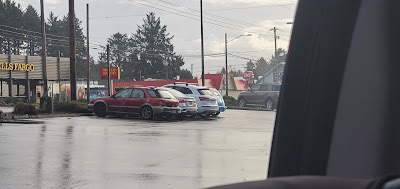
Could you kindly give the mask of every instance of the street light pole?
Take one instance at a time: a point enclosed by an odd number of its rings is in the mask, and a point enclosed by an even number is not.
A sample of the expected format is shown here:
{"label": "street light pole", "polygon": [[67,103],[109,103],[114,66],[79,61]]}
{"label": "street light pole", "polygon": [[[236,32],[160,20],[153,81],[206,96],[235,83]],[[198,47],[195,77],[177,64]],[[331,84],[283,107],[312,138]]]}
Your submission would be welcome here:
{"label": "street light pole", "polygon": [[228,81],[228,56],[227,51],[228,53],[227,46],[228,42],[227,39],[227,35],[225,32],[225,93],[226,91],[225,95],[228,96],[229,96],[228,91],[229,91],[228,88],[229,90]]}
{"label": "street light pole", "polygon": [[234,38],[229,41],[228,42],[227,35],[225,32],[225,73],[226,71],[225,76],[225,95],[228,96],[229,86],[228,77],[229,79],[228,74],[229,74],[228,69],[228,47],[227,47],[229,42],[231,42],[241,37],[248,36],[252,36],[252,34],[242,35],[237,36],[239,37]]}

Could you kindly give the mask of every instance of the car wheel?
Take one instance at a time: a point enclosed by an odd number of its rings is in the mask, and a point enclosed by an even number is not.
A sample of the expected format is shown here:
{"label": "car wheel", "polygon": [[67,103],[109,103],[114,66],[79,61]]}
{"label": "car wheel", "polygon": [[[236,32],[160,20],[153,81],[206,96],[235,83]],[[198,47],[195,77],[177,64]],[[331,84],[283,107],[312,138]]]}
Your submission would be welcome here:
{"label": "car wheel", "polygon": [[153,118],[153,112],[152,108],[148,106],[145,106],[141,109],[140,114],[141,118],[145,120],[149,120]]}
{"label": "car wheel", "polygon": [[241,98],[238,100],[238,107],[241,107],[242,108],[246,107],[246,103],[245,99]]}
{"label": "car wheel", "polygon": [[267,110],[273,110],[273,103],[272,99],[267,99],[266,102],[265,106]]}
{"label": "car wheel", "polygon": [[196,116],[196,114],[192,114],[191,113],[190,118],[194,119]]}
{"label": "car wheel", "polygon": [[94,113],[95,111],[96,116],[101,117],[106,117],[107,115],[107,109],[105,104],[103,103],[100,103],[96,104],[94,108]]}

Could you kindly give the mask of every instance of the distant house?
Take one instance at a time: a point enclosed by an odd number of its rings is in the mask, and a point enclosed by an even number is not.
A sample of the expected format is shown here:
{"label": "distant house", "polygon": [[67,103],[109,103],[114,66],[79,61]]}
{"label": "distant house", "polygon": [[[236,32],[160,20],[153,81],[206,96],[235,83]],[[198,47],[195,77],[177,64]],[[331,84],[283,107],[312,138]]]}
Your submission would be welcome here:
{"label": "distant house", "polygon": [[281,63],[280,63],[267,72],[264,76],[257,81],[257,83],[267,84],[271,83],[276,84],[281,84],[282,82],[283,72],[284,74],[285,63],[283,62]]}

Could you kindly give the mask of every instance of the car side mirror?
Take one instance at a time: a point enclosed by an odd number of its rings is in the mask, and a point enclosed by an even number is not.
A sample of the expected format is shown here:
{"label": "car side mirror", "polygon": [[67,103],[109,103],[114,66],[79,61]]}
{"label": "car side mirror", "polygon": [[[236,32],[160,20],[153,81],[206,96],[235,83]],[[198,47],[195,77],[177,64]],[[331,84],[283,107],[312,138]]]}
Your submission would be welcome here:
{"label": "car side mirror", "polygon": [[116,98],[116,95],[114,94],[109,97],[113,98]]}

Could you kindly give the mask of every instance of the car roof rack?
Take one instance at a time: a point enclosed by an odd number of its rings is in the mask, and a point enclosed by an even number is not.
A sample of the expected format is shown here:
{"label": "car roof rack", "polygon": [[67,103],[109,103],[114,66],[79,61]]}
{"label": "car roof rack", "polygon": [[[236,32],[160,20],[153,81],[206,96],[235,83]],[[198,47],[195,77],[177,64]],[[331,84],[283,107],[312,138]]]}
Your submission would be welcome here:
{"label": "car roof rack", "polygon": [[194,83],[182,82],[174,82],[174,85],[181,84],[185,84],[187,86],[192,85],[199,86],[198,83]]}
{"label": "car roof rack", "polygon": [[189,83],[185,82],[174,82],[174,85],[181,84],[186,84],[187,85]]}

